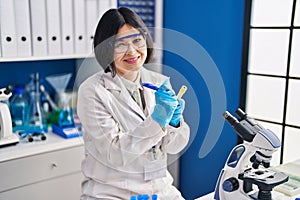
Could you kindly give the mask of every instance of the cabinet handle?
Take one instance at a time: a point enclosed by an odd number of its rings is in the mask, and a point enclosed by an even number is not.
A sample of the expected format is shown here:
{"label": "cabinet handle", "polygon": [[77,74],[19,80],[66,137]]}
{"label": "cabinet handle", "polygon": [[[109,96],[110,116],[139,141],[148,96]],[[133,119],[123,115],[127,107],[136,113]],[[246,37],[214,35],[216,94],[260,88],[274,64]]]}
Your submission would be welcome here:
{"label": "cabinet handle", "polygon": [[52,168],[57,168],[59,166],[55,163],[52,163]]}

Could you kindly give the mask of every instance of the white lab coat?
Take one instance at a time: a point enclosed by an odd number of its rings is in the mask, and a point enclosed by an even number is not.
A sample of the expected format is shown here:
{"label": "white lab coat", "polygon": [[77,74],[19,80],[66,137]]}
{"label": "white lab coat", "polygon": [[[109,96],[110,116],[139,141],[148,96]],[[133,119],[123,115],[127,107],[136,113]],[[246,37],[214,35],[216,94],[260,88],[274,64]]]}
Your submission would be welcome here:
{"label": "white lab coat", "polygon": [[[83,126],[83,135],[85,146],[85,158],[82,163],[82,169],[85,179],[82,184],[82,199],[130,199],[130,195],[157,193],[160,200],[183,199],[178,191],[172,185],[173,179],[166,168],[167,162],[167,153],[175,154],[180,152],[187,145],[190,133],[189,127],[182,118],[179,128],[168,126],[164,132],[159,125],[151,117],[155,104],[154,90],[145,88],[144,91],[147,112],[150,116],[146,116],[142,110],[132,98],[118,76],[112,77],[110,73],[98,72],[82,83],[79,88],[78,95],[77,113]],[[142,67],[141,70],[141,78],[143,82],[148,82],[158,86],[162,84],[168,78],[158,73],[150,71]]]}

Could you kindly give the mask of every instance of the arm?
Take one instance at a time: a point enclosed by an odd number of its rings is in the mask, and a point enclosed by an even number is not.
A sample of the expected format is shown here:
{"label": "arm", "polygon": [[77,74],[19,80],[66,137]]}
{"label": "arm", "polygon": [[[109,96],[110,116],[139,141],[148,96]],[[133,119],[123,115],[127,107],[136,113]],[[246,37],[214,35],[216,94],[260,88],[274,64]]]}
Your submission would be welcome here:
{"label": "arm", "polygon": [[84,85],[79,88],[77,110],[78,114],[84,129],[84,133],[85,145],[88,151],[91,149],[95,149],[98,155],[94,155],[100,162],[104,162],[114,166],[123,166],[129,164],[147,151],[154,145],[158,143],[167,132],[162,131],[161,127],[150,117],[141,122],[134,129],[125,131],[119,119],[123,117],[127,120],[129,110],[125,111],[124,108],[118,108],[116,102],[112,102],[110,93],[102,87],[98,85],[97,88],[90,86]]}
{"label": "arm", "polygon": [[161,148],[163,152],[171,154],[176,154],[180,152],[180,151],[184,149],[188,143],[190,135],[190,129],[188,125],[184,122],[183,117],[180,122],[180,124],[178,128],[172,127],[173,126],[168,126],[166,136],[163,137],[162,142]]}

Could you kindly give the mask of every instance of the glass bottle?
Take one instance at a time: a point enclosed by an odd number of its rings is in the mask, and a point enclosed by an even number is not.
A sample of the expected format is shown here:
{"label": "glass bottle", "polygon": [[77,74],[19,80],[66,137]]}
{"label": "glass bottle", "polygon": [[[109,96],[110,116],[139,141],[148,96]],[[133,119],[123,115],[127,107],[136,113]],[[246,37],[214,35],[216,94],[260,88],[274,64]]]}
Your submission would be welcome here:
{"label": "glass bottle", "polygon": [[23,129],[27,126],[27,122],[26,118],[28,110],[28,101],[24,94],[24,86],[16,86],[14,90],[14,94],[10,102],[10,109],[12,120],[13,128],[13,132],[14,132],[21,130],[25,130]]}
{"label": "glass bottle", "polygon": [[46,133],[48,130],[44,112],[41,103],[41,95],[39,87],[39,75],[40,74],[36,73],[34,78],[35,88],[34,86],[35,91],[29,91],[30,97],[29,111],[27,117],[28,121],[28,125],[27,132],[40,133]]}

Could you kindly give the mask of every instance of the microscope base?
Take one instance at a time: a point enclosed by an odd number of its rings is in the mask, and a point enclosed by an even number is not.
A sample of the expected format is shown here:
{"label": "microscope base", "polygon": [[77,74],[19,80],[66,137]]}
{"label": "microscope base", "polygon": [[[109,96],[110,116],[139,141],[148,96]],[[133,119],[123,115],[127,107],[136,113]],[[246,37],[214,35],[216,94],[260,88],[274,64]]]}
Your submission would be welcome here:
{"label": "microscope base", "polygon": [[0,139],[0,148],[8,146],[17,144],[18,142],[19,144],[19,137],[17,135],[13,134],[10,135]]}

